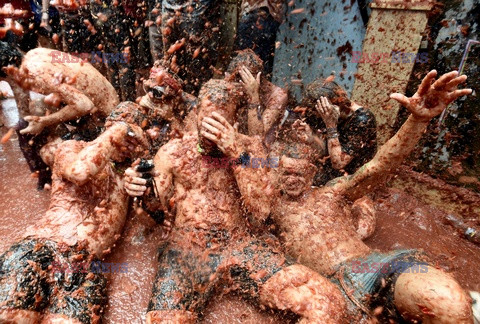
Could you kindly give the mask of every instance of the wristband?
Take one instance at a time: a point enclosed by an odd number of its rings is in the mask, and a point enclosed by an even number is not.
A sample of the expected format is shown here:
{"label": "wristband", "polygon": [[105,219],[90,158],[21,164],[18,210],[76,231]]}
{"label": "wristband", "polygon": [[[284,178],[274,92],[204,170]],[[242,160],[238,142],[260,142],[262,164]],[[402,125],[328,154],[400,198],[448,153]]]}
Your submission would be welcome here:
{"label": "wristband", "polygon": [[327,139],[332,139],[340,137],[338,136],[340,135],[336,132],[331,132],[333,133],[327,134]]}

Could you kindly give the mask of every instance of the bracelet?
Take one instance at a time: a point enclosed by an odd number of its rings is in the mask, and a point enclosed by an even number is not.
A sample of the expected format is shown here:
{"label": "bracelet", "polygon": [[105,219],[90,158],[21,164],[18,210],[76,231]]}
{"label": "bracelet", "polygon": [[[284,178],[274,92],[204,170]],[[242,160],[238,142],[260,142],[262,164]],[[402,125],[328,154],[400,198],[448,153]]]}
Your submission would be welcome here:
{"label": "bracelet", "polygon": [[327,139],[331,139],[338,138],[339,136],[338,132],[334,131],[336,132],[328,133],[327,135]]}
{"label": "bracelet", "polygon": [[331,127],[333,128],[327,128],[326,130],[327,134],[337,133],[337,128],[335,127]]}

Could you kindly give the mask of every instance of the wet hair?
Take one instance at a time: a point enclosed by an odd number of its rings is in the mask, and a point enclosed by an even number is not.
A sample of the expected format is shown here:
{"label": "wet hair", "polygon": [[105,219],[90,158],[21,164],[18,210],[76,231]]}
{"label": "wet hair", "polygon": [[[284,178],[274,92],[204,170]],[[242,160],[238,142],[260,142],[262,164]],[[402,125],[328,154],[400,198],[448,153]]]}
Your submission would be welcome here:
{"label": "wet hair", "polygon": [[226,111],[235,107],[235,111],[243,104],[245,97],[241,84],[233,82],[229,82],[221,79],[211,79],[203,85],[199,93],[199,100],[207,99],[212,102],[214,106],[216,111],[224,110],[228,116],[235,112]]}
{"label": "wet hair", "polygon": [[238,74],[239,71],[242,66],[246,66],[255,77],[258,72],[263,72],[263,61],[253,50],[249,49],[244,49],[246,50],[237,51],[235,56],[232,59],[229,65],[228,64],[227,72],[231,74],[231,78],[235,78]]}
{"label": "wet hair", "polygon": [[116,122],[124,122],[129,124],[133,124],[138,126],[144,128],[149,125],[148,118],[145,108],[137,104],[132,102],[127,101],[125,102],[121,102],[111,113],[106,119],[105,127],[107,127],[111,125]]}
{"label": "wet hair", "polygon": [[277,156],[279,157],[284,156],[289,158],[298,159],[303,159],[307,160],[311,163],[314,163],[319,157],[318,153],[313,147],[309,145],[304,143],[291,141],[287,140],[280,140],[275,142],[272,146],[270,156]]}
{"label": "wet hair", "polygon": [[23,58],[23,54],[20,51],[10,44],[6,42],[0,41],[0,77],[6,77],[6,73],[3,70],[3,68],[8,66],[9,65],[13,65],[17,67],[19,67],[21,63]]}
{"label": "wet hair", "polygon": [[339,85],[334,81],[328,81],[324,79],[318,79],[307,85],[303,95],[302,106],[310,108],[307,110],[315,110],[315,106],[317,101],[322,96],[326,97],[333,104],[339,106],[343,110],[348,110],[351,105],[351,102],[345,90]]}

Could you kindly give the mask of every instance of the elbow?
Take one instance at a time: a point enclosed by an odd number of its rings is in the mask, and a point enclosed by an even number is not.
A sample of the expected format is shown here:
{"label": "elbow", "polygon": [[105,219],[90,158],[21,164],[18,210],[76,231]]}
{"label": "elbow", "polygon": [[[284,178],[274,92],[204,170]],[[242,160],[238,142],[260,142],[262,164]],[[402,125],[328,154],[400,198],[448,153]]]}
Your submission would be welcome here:
{"label": "elbow", "polygon": [[81,186],[85,184],[89,179],[87,172],[82,168],[81,168],[76,164],[78,163],[74,163],[66,170],[65,171],[63,175],[67,180],[79,186]]}

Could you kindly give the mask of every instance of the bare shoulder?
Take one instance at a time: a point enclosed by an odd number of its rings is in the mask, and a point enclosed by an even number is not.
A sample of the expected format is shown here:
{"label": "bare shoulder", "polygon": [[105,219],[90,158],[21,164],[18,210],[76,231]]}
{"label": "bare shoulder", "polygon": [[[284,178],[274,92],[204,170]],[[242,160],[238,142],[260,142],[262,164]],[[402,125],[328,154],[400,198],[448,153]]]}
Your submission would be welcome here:
{"label": "bare shoulder", "polygon": [[85,147],[87,143],[83,141],[69,140],[68,140],[58,145],[58,147],[55,153],[55,164],[60,163],[68,163],[69,161],[73,161],[81,150]]}

